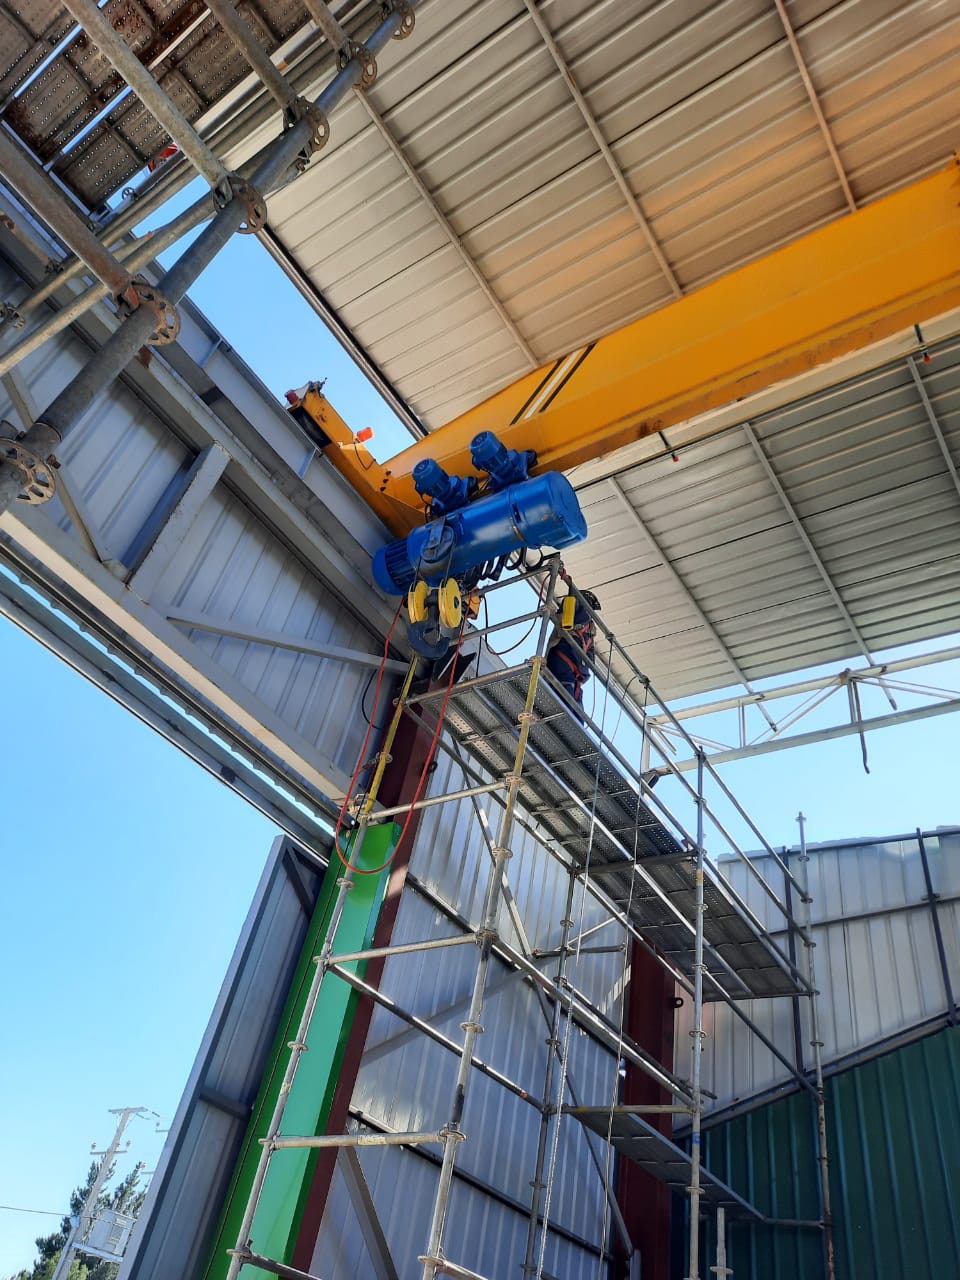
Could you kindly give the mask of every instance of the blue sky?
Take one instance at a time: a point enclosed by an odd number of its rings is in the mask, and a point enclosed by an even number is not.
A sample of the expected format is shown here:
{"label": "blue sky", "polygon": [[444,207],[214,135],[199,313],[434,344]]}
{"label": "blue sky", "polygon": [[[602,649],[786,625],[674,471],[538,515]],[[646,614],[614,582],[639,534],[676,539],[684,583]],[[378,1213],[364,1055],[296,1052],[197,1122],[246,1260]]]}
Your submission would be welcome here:
{"label": "blue sky", "polygon": [[[70,1191],[85,1175],[91,1142],[103,1145],[113,1133],[112,1107],[143,1105],[171,1119],[272,840],[272,824],[5,620],[0,620],[7,781],[4,818],[5,890],[0,901],[0,959],[6,979],[0,988],[2,1123],[7,1159],[0,1168],[0,1205],[62,1212]],[[795,843],[797,809],[808,814],[810,840],[897,833],[960,821],[955,795],[957,720],[952,715],[870,735],[871,775],[864,774],[855,737],[725,766],[724,775],[773,844]],[[239,236],[209,271],[191,295],[275,393],[327,375],[327,394],[353,428],[375,427],[374,452],[389,457],[409,438],[255,241]],[[32,1261],[34,1235],[51,1231],[56,1219],[0,1209],[0,1277]],[[149,1120],[132,1124],[130,1162],[139,1157],[153,1167],[161,1141]]]}

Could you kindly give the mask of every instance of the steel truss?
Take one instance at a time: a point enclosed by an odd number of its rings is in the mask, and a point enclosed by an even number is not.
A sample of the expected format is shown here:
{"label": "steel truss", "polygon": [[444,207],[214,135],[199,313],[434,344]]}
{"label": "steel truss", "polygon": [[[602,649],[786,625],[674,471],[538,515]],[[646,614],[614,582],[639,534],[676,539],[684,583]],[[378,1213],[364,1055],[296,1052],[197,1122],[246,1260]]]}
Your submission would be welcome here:
{"label": "steel truss", "polygon": [[[823,1233],[827,1280],[834,1277],[823,1096],[805,862],[798,878],[756,829],[679,721],[668,717],[649,684],[596,614],[597,646],[587,657],[598,687],[612,688],[612,656],[631,665],[634,681],[697,758],[696,785],[667,760],[661,772],[672,774],[694,817],[689,824],[658,799],[646,764],[651,727],[647,708],[620,690],[622,714],[641,729],[634,764],[605,728],[571,701],[546,668],[547,651],[554,633],[560,565],[555,557],[540,576],[541,600],[531,614],[538,635],[533,653],[516,665],[460,681],[450,689],[442,748],[460,764],[467,784],[420,803],[434,805],[486,796],[500,808],[495,836],[483,829],[490,860],[480,922],[463,920],[435,902],[461,930],[457,936],[338,954],[335,934],[366,830],[396,815],[396,808],[377,810],[375,797],[399,720],[443,699],[443,689],[410,694],[413,667],[407,674],[356,821],[354,848],[342,879],[332,924],[319,954],[302,1024],[291,1046],[287,1074],[268,1132],[229,1274],[235,1280],[245,1264],[299,1280],[308,1274],[254,1252],[251,1236],[259,1197],[271,1161],[291,1149],[392,1145],[438,1148],[439,1179],[422,1263],[422,1277],[478,1275],[445,1253],[450,1202],[472,1073],[476,1070],[540,1112],[523,1273],[542,1280],[553,1178],[551,1147],[566,1116],[600,1137],[600,1156],[590,1148],[608,1203],[612,1226],[628,1255],[632,1248],[621,1208],[603,1173],[604,1140],[620,1152],[641,1150],[640,1165],[690,1195],[687,1280],[700,1280],[700,1221],[706,1211],[717,1212],[718,1266],[725,1266],[726,1218],[771,1225],[765,1216],[702,1167],[699,1142],[705,1099],[700,1068],[705,1048],[704,1007],[707,1000],[724,1000],[784,1065],[818,1110],[820,1220],[777,1224],[788,1230],[817,1228]],[[285,1105],[323,982],[340,979],[393,1014],[411,1034],[422,1034],[459,1059],[454,1096],[444,1125],[426,1132],[367,1131],[319,1136],[282,1133]],[[667,1070],[600,1013],[570,980],[566,964],[584,945],[572,926],[576,886],[602,906],[627,939],[638,940],[693,1000],[689,1079]],[[474,942],[479,956],[458,1042],[359,977],[350,966],[371,958],[436,952]],[[504,966],[537,993],[550,1049],[539,1088],[510,1078],[477,1053],[493,964]],[[506,874],[512,837],[520,827],[569,875],[555,978],[536,965]],[[589,1105],[570,1076],[566,1047],[574,1023],[620,1059],[633,1062],[672,1096],[663,1106]],[[766,996],[810,999],[814,1069],[812,1079],[757,1028],[738,1001]],[[803,948],[800,966],[772,937],[705,850],[709,829],[745,864],[784,921],[780,928]],[[804,910],[800,920],[760,874],[729,832],[717,810],[717,799],[733,806],[778,866]],[[688,1156],[644,1120],[645,1113],[689,1115],[692,1139]],[[763,963],[749,962],[721,932],[728,917],[763,951]],[[631,831],[617,830],[610,822],[611,805],[626,800],[635,817]],[[503,907],[520,944],[513,945],[497,925]],[[579,831],[564,841],[562,825],[580,821]],[[600,1252],[612,1258],[612,1242],[604,1237]],[[481,711],[487,714],[486,733],[476,727]],[[483,638],[503,623],[470,633]]]}
{"label": "steel truss", "polygon": [[[648,718],[681,773],[696,770],[698,748],[716,764],[853,735],[860,737],[862,754],[866,757],[866,732],[960,711],[960,696],[955,669],[949,673],[949,686],[901,679],[900,674],[960,661],[960,646],[915,656],[847,668],[840,671],[689,706],[669,714],[657,708]],[[791,732],[798,724],[826,708],[835,712],[834,723],[805,732]],[[892,702],[893,710],[876,714],[865,711],[864,694],[874,690]],[[697,730],[696,722],[711,717],[724,718],[723,740],[714,726],[708,735]],[[754,708],[763,715],[767,725],[751,733],[747,717]],[[672,721],[683,721],[688,727],[683,735],[676,731]],[[902,707],[892,700],[894,695],[917,704]],[[680,758],[688,743],[694,750]],[[777,703],[786,704],[778,714]]]}

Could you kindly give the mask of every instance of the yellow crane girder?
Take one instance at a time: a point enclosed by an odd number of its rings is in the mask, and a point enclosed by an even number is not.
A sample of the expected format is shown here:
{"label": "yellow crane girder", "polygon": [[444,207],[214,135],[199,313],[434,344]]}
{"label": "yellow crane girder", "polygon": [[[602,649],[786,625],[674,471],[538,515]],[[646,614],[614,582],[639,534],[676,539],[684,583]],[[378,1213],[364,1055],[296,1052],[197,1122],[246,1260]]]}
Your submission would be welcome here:
{"label": "yellow crane girder", "polygon": [[833,362],[960,306],[960,169],[956,160],[943,169],[727,275],[522,378],[381,465],[375,462],[319,393],[307,392],[301,405],[333,442],[328,455],[396,535],[405,533],[423,518],[411,476],[417,461],[431,456],[451,474],[471,474],[469,442],[479,431],[492,430],[508,448],[536,450],[537,471],[564,470]]}

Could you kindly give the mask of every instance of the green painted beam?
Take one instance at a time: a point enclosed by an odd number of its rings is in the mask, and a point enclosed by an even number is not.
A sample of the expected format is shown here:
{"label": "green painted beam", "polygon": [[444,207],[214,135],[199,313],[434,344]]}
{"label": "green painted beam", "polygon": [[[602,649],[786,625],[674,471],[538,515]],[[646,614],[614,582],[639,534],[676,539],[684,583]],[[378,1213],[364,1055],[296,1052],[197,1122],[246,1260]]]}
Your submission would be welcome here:
{"label": "green painted beam", "polygon": [[[323,948],[344,867],[335,858],[327,871],[279,1025],[204,1274],[204,1280],[223,1280],[230,1262],[226,1251],[235,1245],[261,1150],[259,1139],[266,1135],[289,1057],[288,1043],[295,1037],[314,972],[313,959]],[[301,1057],[281,1127],[285,1135],[311,1135],[324,1133],[358,998],[354,990],[331,974],[323,982],[307,1040],[308,1050]],[[317,1151],[281,1150],[272,1157],[252,1231],[253,1250],[265,1257],[289,1263],[317,1155]],[[358,875],[348,896],[336,935],[336,952],[364,950],[371,946],[390,871],[388,866],[378,875]],[[358,862],[359,869],[379,867],[390,858],[402,830],[395,823],[368,827]],[[248,1265],[241,1270],[244,1280],[269,1274]],[[349,966],[362,975],[366,964],[354,964]]]}

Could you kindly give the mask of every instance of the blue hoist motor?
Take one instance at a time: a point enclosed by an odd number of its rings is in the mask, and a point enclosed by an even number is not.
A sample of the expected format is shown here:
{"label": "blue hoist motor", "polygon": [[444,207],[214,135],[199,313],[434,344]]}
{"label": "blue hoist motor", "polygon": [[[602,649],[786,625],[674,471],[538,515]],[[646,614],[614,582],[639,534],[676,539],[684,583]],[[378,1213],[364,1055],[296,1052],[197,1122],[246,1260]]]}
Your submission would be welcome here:
{"label": "blue hoist motor", "polygon": [[536,461],[534,452],[509,450],[490,432],[482,432],[471,441],[472,465],[486,477],[451,477],[432,458],[419,462],[413,472],[414,484],[433,518],[410,534],[380,549],[373,558],[373,575],[379,587],[390,595],[407,594],[408,634],[412,648],[427,657],[442,657],[462,623],[463,596],[512,554],[522,549],[564,548],[584,540],[588,529],[575,492],[564,475],[551,471],[530,479],[527,474]]}

